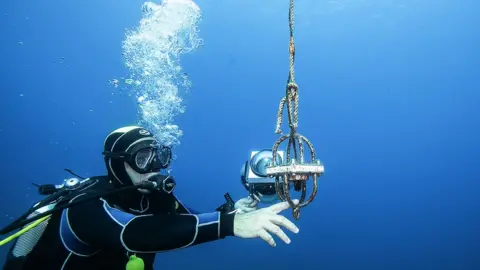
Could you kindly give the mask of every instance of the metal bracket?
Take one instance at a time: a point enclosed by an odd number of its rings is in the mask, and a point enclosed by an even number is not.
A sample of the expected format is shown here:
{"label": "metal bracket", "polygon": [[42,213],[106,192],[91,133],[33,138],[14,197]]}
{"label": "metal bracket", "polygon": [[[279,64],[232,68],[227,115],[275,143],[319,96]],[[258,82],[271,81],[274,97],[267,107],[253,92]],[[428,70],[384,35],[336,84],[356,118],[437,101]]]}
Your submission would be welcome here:
{"label": "metal bracket", "polygon": [[269,177],[282,177],[288,175],[290,179],[288,180],[297,181],[306,181],[310,176],[315,175],[321,176],[324,172],[324,167],[319,160],[316,160],[311,163],[302,163],[298,164],[295,159],[292,159],[290,163],[291,164],[272,166],[267,167],[266,172]]}

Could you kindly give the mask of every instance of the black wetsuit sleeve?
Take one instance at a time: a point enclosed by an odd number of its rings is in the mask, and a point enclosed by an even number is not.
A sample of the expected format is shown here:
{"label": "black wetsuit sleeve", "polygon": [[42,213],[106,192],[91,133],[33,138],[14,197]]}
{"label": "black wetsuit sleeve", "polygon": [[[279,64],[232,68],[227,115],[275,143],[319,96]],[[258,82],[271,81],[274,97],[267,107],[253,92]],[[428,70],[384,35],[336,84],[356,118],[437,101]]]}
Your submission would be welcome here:
{"label": "black wetsuit sleeve", "polygon": [[82,242],[98,249],[125,249],[131,252],[159,252],[186,247],[223,238],[227,236],[233,235],[234,214],[225,214],[218,212],[195,214],[180,214],[141,215],[137,216],[124,212],[112,207],[105,201],[101,199],[72,207],[66,213],[67,220],[73,234]]}

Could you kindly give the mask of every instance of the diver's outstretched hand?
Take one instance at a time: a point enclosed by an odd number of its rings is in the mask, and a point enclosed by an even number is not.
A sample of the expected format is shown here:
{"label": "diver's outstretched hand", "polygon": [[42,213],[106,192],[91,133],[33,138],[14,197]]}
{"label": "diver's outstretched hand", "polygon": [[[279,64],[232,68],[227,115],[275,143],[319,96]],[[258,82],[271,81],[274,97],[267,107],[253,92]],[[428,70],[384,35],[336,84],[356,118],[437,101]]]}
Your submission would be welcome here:
{"label": "diver's outstretched hand", "polygon": [[[283,231],[281,227],[283,227],[295,233],[299,232],[298,227],[285,217],[278,214],[282,211],[290,208],[289,202],[280,202],[269,207],[242,214],[236,214],[234,218],[234,235],[241,238],[261,238],[274,248],[276,245],[275,241],[271,234],[273,233],[287,244],[291,242],[289,238]],[[298,200],[294,200],[294,204],[298,204]]]}

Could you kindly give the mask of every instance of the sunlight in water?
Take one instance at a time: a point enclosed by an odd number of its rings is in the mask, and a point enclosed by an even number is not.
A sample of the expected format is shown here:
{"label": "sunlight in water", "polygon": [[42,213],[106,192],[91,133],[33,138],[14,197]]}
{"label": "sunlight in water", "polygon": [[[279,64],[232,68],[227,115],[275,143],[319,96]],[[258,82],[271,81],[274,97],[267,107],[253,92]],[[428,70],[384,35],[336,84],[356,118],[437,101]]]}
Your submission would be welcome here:
{"label": "sunlight in water", "polygon": [[202,42],[198,34],[198,24],[201,18],[200,8],[191,0],[164,0],[161,5],[150,2],[143,3],[143,16],[139,24],[135,29],[127,31],[123,46],[123,52],[125,59],[125,63],[130,72],[130,83],[138,101],[140,124],[154,133],[163,144],[174,146],[179,144],[182,131],[174,122],[174,117],[184,112],[182,94],[190,87],[191,83],[184,72],[180,64],[179,59],[182,54],[190,52],[200,46]]}

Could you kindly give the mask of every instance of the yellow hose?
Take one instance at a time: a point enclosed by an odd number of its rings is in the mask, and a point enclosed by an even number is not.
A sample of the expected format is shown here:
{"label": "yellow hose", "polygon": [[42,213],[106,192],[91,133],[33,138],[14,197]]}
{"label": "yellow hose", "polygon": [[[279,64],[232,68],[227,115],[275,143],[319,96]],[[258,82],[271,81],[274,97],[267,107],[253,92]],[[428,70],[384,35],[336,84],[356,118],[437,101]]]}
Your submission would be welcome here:
{"label": "yellow hose", "polygon": [[39,225],[41,223],[51,217],[51,215],[49,215],[44,217],[43,217],[31,223],[19,231],[0,241],[0,247],[10,242],[16,238],[20,236]]}

